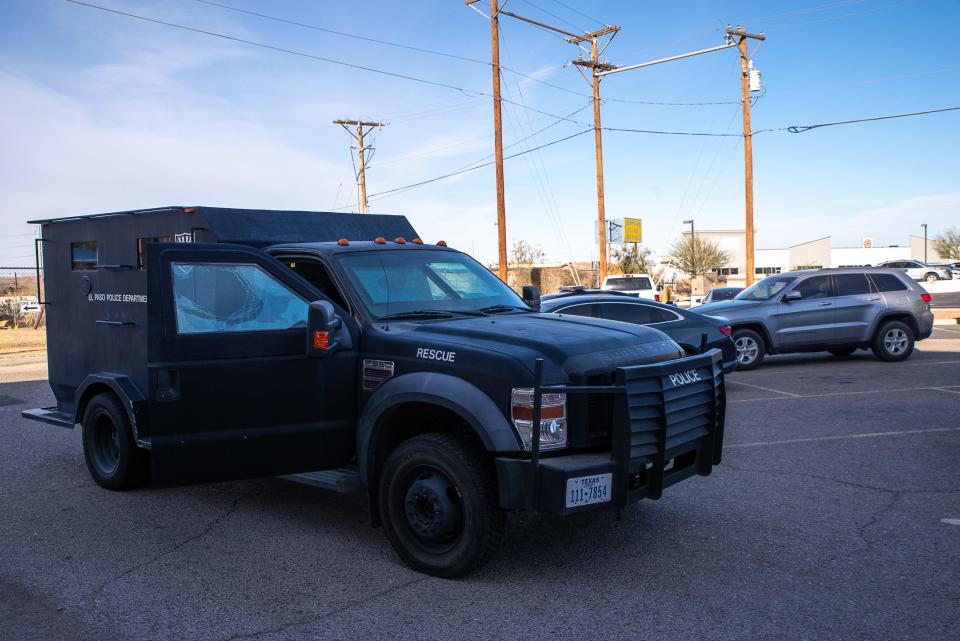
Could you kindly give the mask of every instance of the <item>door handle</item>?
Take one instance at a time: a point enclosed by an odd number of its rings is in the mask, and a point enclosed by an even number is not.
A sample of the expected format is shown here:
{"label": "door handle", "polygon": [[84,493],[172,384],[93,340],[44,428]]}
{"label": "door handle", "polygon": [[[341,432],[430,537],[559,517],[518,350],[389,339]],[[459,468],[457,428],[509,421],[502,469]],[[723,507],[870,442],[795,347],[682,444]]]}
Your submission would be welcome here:
{"label": "door handle", "polygon": [[880,297],[871,297],[866,300],[868,301],[872,301],[870,302],[882,300],[880,298]]}
{"label": "door handle", "polygon": [[817,305],[822,306],[831,306],[833,303],[829,301],[824,301],[826,302],[821,302]]}

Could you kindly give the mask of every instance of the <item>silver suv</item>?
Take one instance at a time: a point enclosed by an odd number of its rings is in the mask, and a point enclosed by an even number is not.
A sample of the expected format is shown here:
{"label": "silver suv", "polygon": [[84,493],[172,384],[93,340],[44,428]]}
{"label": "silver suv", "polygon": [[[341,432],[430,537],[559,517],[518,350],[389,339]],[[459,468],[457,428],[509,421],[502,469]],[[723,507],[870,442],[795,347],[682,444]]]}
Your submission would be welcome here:
{"label": "silver suv", "polygon": [[837,356],[847,356],[861,348],[871,348],[877,358],[887,361],[903,361],[912,353],[915,341],[930,337],[933,327],[933,315],[930,309],[930,295],[908,276],[897,269],[870,268],[866,269],[840,269],[788,272],[766,278],[740,293],[732,300],[697,307],[699,313],[726,320],[733,329],[732,337],[738,350],[738,370],[749,370],[758,367],[766,354],[812,351],[828,351]]}
{"label": "silver suv", "polygon": [[949,266],[939,265],[930,265],[917,260],[901,260],[897,261],[889,261],[877,264],[878,267],[899,269],[918,282],[921,280],[929,282],[942,279],[950,281],[953,277],[952,270]]}

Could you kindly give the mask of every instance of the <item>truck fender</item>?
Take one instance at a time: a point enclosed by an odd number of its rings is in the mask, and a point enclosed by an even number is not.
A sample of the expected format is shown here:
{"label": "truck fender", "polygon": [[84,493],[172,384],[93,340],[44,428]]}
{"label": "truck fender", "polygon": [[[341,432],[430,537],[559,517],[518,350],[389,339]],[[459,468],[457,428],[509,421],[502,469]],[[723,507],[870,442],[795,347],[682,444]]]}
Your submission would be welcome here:
{"label": "truck fender", "polygon": [[429,372],[415,372],[391,379],[379,387],[370,399],[359,422],[357,437],[357,460],[362,481],[369,486],[370,467],[375,458],[376,431],[381,418],[393,408],[408,402],[430,403],[447,409],[463,418],[480,438],[485,448],[490,452],[519,451],[520,442],[512,426],[491,398],[474,385],[451,375]]}
{"label": "truck fender", "polygon": [[114,393],[120,401],[127,413],[135,440],[140,447],[149,449],[149,440],[141,438],[139,434],[139,420],[145,413],[147,399],[128,376],[116,373],[101,372],[94,374],[88,375],[78,387],[75,393],[75,423],[81,422],[88,401],[95,395],[108,389]]}

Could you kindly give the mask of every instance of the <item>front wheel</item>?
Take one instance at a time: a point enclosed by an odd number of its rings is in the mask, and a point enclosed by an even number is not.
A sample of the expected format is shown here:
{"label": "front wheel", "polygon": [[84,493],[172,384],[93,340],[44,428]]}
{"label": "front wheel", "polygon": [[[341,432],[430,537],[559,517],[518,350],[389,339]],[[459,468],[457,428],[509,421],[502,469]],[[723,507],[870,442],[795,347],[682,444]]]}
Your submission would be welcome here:
{"label": "front wheel", "polygon": [[890,362],[898,362],[907,359],[914,349],[915,341],[913,332],[909,326],[899,321],[888,321],[880,327],[873,341],[872,350],[878,359]]}
{"label": "front wheel", "polygon": [[495,475],[491,462],[478,451],[451,434],[432,433],[409,439],[397,447],[387,459],[380,478],[378,499],[380,512],[387,537],[398,555],[412,568],[437,577],[454,578],[471,572],[492,556],[501,541],[505,522],[505,513],[498,507]]}
{"label": "front wheel", "polygon": [[936,281],[940,279],[938,275],[939,274],[933,273],[935,272],[930,272],[925,275],[923,280],[927,282],[931,282]]}
{"label": "front wheel", "polygon": [[749,329],[738,329],[734,331],[732,338],[737,351],[737,370],[742,371],[752,370],[758,367],[763,361],[766,349],[764,339],[757,333]]}

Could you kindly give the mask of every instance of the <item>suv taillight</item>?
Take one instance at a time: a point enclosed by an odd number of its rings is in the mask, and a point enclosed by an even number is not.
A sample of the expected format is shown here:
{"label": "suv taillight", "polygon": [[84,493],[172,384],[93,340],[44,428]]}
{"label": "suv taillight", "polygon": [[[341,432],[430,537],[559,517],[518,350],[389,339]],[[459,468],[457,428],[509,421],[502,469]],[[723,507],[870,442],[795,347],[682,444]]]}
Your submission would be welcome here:
{"label": "suv taillight", "polygon": [[931,302],[932,298],[931,294],[927,293],[928,292],[922,292],[921,295],[922,300],[928,303]]}

